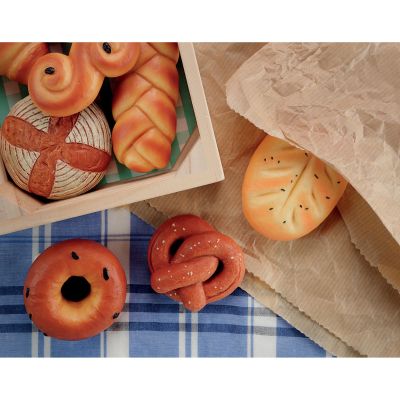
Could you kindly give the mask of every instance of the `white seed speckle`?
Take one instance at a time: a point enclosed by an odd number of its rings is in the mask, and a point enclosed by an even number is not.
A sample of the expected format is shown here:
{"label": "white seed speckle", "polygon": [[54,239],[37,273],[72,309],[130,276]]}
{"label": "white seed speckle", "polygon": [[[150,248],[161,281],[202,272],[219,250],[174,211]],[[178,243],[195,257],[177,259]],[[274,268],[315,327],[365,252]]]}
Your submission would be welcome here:
{"label": "white seed speckle", "polygon": [[188,304],[191,304],[191,301],[189,299]]}
{"label": "white seed speckle", "polygon": [[212,241],[208,240],[208,243],[211,244],[211,242]]}
{"label": "white seed speckle", "polygon": [[165,244],[165,240],[162,240],[162,244]]}
{"label": "white seed speckle", "polygon": [[170,274],[170,278],[173,278],[172,274],[171,276]]}
{"label": "white seed speckle", "polygon": [[218,244],[220,240],[220,239],[218,237],[217,242]]}
{"label": "white seed speckle", "polygon": [[214,245],[214,248],[217,248],[217,245]]}
{"label": "white seed speckle", "polygon": [[215,289],[217,289],[217,286],[214,286]]}
{"label": "white seed speckle", "polygon": [[157,285],[157,289],[160,289],[159,285],[158,287]]}
{"label": "white seed speckle", "polygon": [[156,279],[159,281],[161,281],[161,278]]}
{"label": "white seed speckle", "polygon": [[200,242],[199,242],[196,244],[200,245]]}
{"label": "white seed speckle", "polygon": [[183,259],[185,256],[184,254],[180,254],[180,255]]}
{"label": "white seed speckle", "polygon": [[167,270],[168,273],[170,273],[170,270]]}
{"label": "white seed speckle", "polygon": [[234,256],[231,256],[230,259],[234,259]]}
{"label": "white seed speckle", "polygon": [[181,228],[183,229],[181,230],[186,231],[186,228],[184,227]]}
{"label": "white seed speckle", "polygon": [[174,223],[173,222],[171,226],[174,227],[177,225]]}
{"label": "white seed speckle", "polygon": [[159,247],[156,247],[157,252],[159,249]]}
{"label": "white seed speckle", "polygon": [[192,248],[194,247],[189,247],[190,250],[194,249]]}
{"label": "white seed speckle", "polygon": [[172,231],[177,232],[177,230],[175,229]]}

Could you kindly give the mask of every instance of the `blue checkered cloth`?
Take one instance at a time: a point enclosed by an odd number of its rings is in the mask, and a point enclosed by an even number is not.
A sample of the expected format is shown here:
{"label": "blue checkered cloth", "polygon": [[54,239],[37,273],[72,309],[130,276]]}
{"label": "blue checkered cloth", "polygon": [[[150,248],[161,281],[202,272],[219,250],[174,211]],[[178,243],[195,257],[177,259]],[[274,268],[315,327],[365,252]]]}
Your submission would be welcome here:
{"label": "blue checkered cloth", "polygon": [[[1,236],[0,243],[0,356],[5,357],[222,357],[258,357],[269,356],[324,357],[329,356],[326,352],[269,310],[261,305],[239,288],[230,296],[207,306],[200,313],[190,313],[179,304],[164,296],[154,293],[150,286],[146,255],[148,243],[154,229],[125,209],[113,209]],[[45,336],[36,329],[27,316],[23,303],[22,290],[25,277],[32,262],[45,248],[57,242],[76,237],[91,239],[102,243],[115,253],[125,268],[128,280],[128,291],[127,302],[117,321],[106,331],[90,339],[73,342],[57,340]]]}

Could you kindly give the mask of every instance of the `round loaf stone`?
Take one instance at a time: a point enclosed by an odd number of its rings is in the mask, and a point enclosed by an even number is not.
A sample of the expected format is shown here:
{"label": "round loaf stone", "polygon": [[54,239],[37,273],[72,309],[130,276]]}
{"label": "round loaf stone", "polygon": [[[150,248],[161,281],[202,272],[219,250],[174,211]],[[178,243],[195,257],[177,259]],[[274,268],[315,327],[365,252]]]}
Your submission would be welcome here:
{"label": "round loaf stone", "polygon": [[111,159],[111,134],[106,118],[98,106],[94,103],[79,113],[68,117],[50,117],[37,108],[29,96],[14,105],[9,114],[5,119],[1,129],[0,142],[0,153],[8,173],[15,183],[24,190],[49,199],[63,199],[73,197],[88,191],[98,184],[105,174],[108,165]]}
{"label": "round loaf stone", "polygon": [[257,231],[268,238],[275,240],[293,240],[305,235],[321,224],[334,208],[345,190],[347,183],[345,179],[331,167],[310,153],[291,145],[285,141],[268,135],[260,144],[251,158],[244,179],[242,189],[242,204],[244,215],[252,227]]}

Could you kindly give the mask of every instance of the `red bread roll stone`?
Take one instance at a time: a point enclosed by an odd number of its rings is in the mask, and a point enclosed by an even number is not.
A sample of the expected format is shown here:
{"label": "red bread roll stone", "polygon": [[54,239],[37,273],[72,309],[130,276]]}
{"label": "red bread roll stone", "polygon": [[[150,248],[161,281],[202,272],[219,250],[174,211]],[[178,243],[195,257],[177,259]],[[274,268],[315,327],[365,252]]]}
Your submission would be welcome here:
{"label": "red bread roll stone", "polygon": [[266,237],[275,240],[293,240],[305,235],[322,223],[334,208],[342,195],[347,185],[346,180],[331,167],[307,151],[295,147],[285,141],[268,135],[260,144],[251,158],[245,175],[242,187],[242,206],[245,217],[253,228]]}
{"label": "red bread roll stone", "polygon": [[78,340],[92,337],[111,326],[122,310],[125,303],[127,282],[124,270],[119,261],[112,252],[97,242],[80,239],[73,239],[58,243],[45,250],[34,262],[28,272],[23,289],[25,308],[30,317],[39,330],[47,335],[58,339],[69,340]]}

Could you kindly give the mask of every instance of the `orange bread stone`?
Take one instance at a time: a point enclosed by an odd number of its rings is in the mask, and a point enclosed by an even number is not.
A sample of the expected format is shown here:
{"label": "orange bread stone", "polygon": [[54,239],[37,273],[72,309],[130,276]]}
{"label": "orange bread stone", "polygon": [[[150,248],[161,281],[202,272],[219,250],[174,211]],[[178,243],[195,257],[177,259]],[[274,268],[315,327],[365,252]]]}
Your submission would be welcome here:
{"label": "orange bread stone", "polygon": [[304,236],[321,224],[334,208],[342,195],[347,185],[346,180],[331,167],[308,152],[293,146],[285,141],[268,135],[260,144],[250,160],[244,179],[242,189],[242,204],[244,215],[252,227],[257,231],[268,238],[275,240],[292,240]]}
{"label": "orange bread stone", "polygon": [[116,123],[113,129],[112,136],[113,150],[118,161],[136,172],[145,172],[166,167],[170,159],[171,153],[171,145],[175,138],[177,122],[176,113],[176,106],[179,95],[179,76],[176,66],[179,56],[179,51],[177,43],[141,43],[139,59],[132,70],[128,73],[114,81],[112,112]]}

